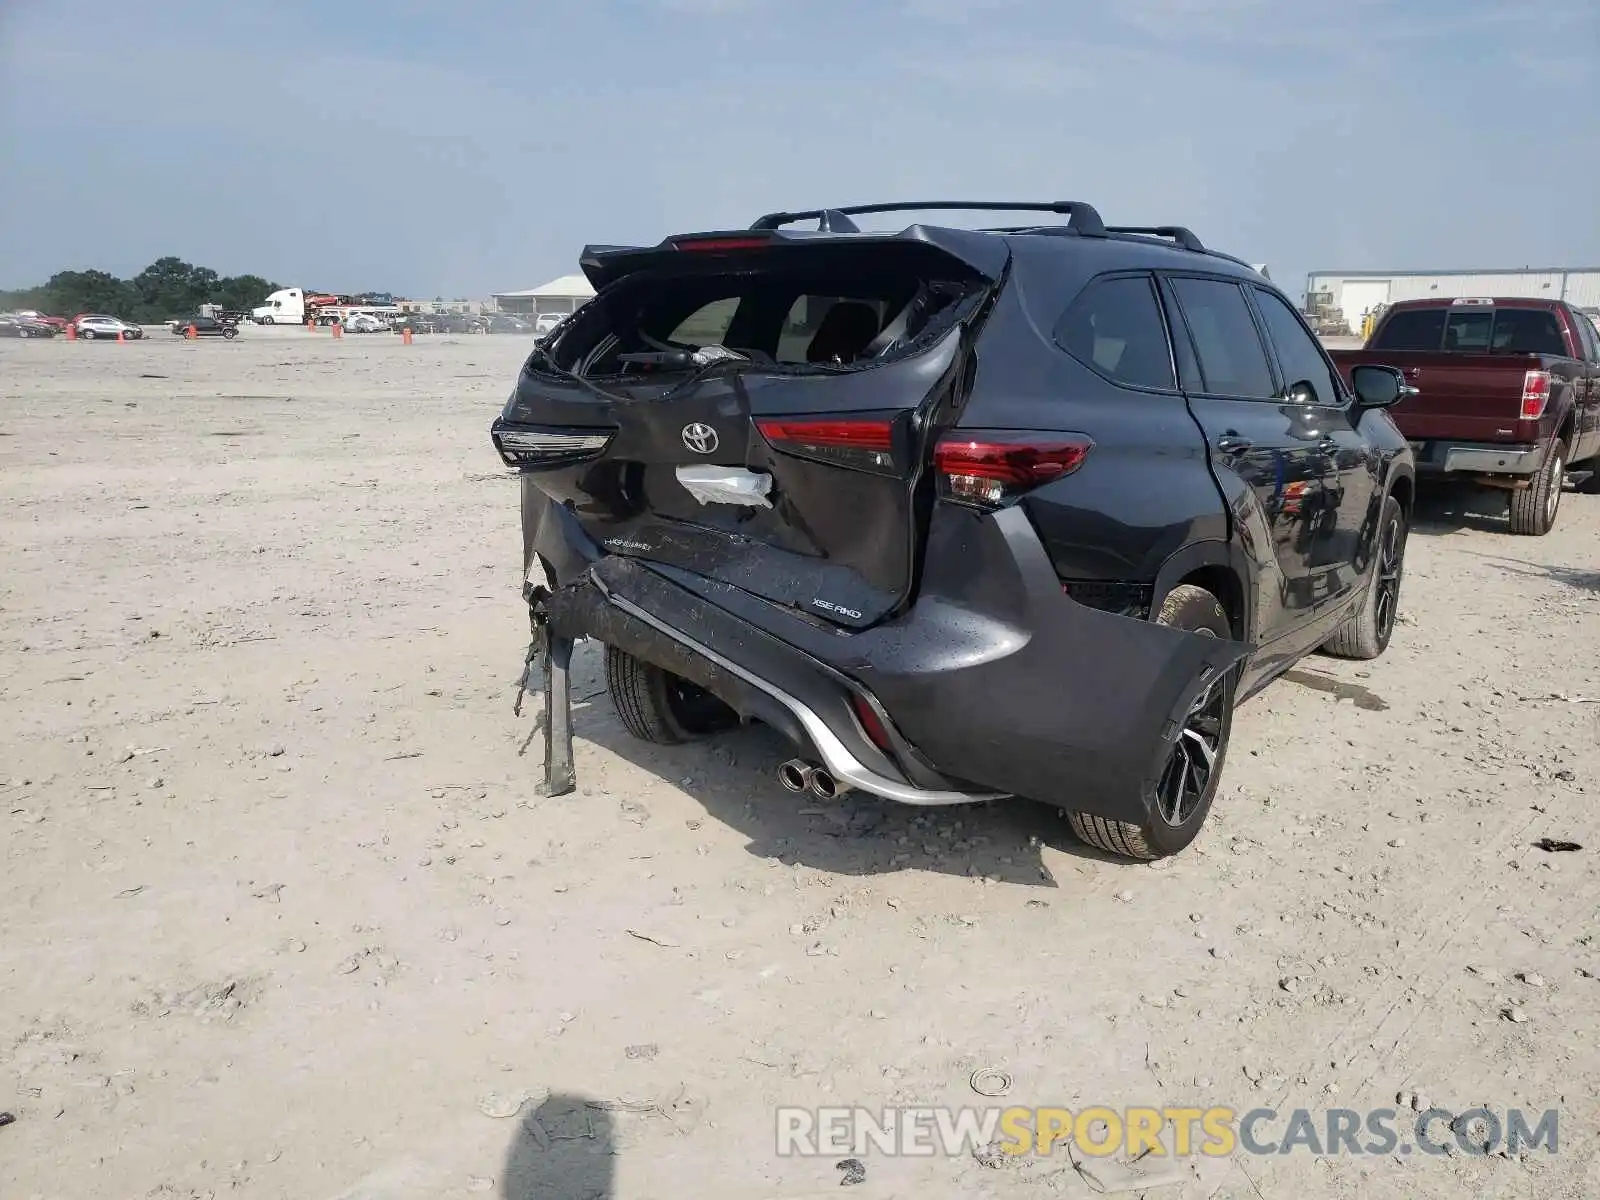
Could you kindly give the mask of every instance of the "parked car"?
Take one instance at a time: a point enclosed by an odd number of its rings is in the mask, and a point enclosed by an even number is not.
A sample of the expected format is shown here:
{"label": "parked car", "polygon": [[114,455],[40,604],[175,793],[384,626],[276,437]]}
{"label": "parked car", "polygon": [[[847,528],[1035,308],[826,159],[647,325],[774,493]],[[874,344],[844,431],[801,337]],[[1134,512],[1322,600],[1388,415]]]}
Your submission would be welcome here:
{"label": "parked car", "polygon": [[1383,654],[1394,631],[1414,484],[1411,453],[1384,410],[1407,394],[1398,370],[1365,365],[1348,388],[1294,306],[1266,277],[1180,228],[1108,228],[1090,204],[1022,205],[1049,214],[1034,228],[978,231],[914,224],[897,233],[858,232],[852,214],[1019,206],[922,203],[768,215],[746,232],[679,235],[651,247],[590,246],[581,262],[599,297],[528,358],[491,436],[504,462],[521,471],[526,591],[536,644],[548,651],[547,790],[572,786],[565,666],[573,638],[604,642],[607,685],[623,725],[640,739],[669,744],[754,718],[780,730],[800,751],[778,769],[784,787],[828,797],[853,788],[916,806],[1020,796],[1063,806],[1081,838],[1111,853],[1147,860],[1181,851],[1197,835],[1218,792],[1235,706],[1316,648],[1363,660]]}
{"label": "parked car", "polygon": [[55,316],[47,315],[37,310],[20,310],[14,315],[42,324],[50,326],[55,333],[64,332],[68,322],[66,318]]}
{"label": "parked car", "polygon": [[537,315],[534,321],[534,331],[537,336],[543,336],[553,331],[565,318],[566,314],[559,314],[547,313]]}
{"label": "parked car", "polygon": [[435,315],[433,319],[436,332],[451,334],[463,334],[477,332],[477,324],[478,318],[467,314],[457,313],[441,313]]}
{"label": "parked car", "polygon": [[382,332],[389,328],[388,323],[373,314],[356,312],[349,315],[343,324],[343,328],[346,332],[358,334]]}
{"label": "parked car", "polygon": [[1461,298],[1398,302],[1388,310],[1363,349],[1332,352],[1344,372],[1364,363],[1397,367],[1417,392],[1392,411],[1397,426],[1410,441],[1422,476],[1466,479],[1508,490],[1511,532],[1524,535],[1544,535],[1554,526],[1568,469],[1578,466],[1584,490],[1600,490],[1600,334],[1577,310],[1561,301],[1524,298]]}
{"label": "parked car", "polygon": [[45,338],[54,337],[58,331],[53,325],[26,315],[19,314],[0,314],[0,337],[24,339]]}
{"label": "parked car", "polygon": [[237,324],[217,317],[195,314],[188,317],[175,320],[168,324],[173,335],[186,336],[192,326],[197,337],[221,337],[229,341],[238,335]]}
{"label": "parked car", "polygon": [[436,332],[438,328],[436,320],[432,315],[419,313],[404,313],[390,322],[390,329],[396,333],[400,333],[407,329],[415,333],[429,333]]}
{"label": "parked car", "polygon": [[533,324],[519,317],[508,314],[492,314],[486,320],[486,332],[492,334],[531,334],[534,329]]}
{"label": "parked car", "polygon": [[120,332],[125,339],[136,340],[144,337],[143,327],[125,322],[114,316],[99,314],[81,314],[74,318],[73,324],[79,337],[86,340],[93,340],[101,338],[115,339]]}

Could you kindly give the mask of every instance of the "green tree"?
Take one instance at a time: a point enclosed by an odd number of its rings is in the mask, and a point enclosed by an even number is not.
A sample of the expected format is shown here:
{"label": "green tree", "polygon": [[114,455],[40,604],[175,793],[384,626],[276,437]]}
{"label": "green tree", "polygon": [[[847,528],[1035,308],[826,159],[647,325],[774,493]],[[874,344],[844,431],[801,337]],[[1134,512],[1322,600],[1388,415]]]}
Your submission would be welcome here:
{"label": "green tree", "polygon": [[0,291],[0,310],[36,309],[52,315],[72,316],[85,312],[103,312],[137,322],[157,322],[189,315],[202,304],[213,303],[227,309],[249,311],[280,286],[258,275],[220,277],[213,269],[195,266],[171,255],[152,263],[131,280],[123,280],[99,270],[59,272],[41,286],[13,291]]}

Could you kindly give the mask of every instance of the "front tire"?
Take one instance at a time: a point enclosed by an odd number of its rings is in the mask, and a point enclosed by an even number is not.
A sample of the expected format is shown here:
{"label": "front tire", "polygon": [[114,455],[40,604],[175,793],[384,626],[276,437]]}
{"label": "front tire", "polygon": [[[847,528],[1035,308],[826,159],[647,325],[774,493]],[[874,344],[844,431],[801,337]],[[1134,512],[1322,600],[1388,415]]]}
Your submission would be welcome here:
{"label": "front tire", "polygon": [[97,334],[92,330],[83,330],[81,333],[81,337],[85,340],[95,340]]}
{"label": "front tire", "polygon": [[[1113,855],[1147,862],[1181,852],[1199,835],[1220,784],[1230,735],[1238,671],[1230,669],[1195,700],[1157,786],[1149,814],[1143,824],[1119,821],[1088,813],[1068,812],[1068,820],[1074,832],[1083,842]],[[1184,583],[1169,592],[1154,619],[1156,623],[1219,639],[1234,637],[1226,610],[1210,591]]]}
{"label": "front tire", "polygon": [[1356,660],[1370,660],[1381,656],[1389,645],[1397,617],[1408,528],[1405,512],[1397,499],[1389,494],[1383,503],[1371,577],[1360,606],[1321,648],[1329,655]]}
{"label": "front tire", "polygon": [[1528,536],[1544,536],[1553,527],[1558,509],[1564,481],[1567,449],[1563,441],[1557,439],[1551,446],[1544,464],[1530,482],[1530,487],[1511,492],[1510,505],[1510,527],[1513,534]]}
{"label": "front tire", "polygon": [[692,683],[615,647],[607,646],[605,656],[606,686],[623,726],[636,738],[659,745],[676,745],[732,727],[738,719],[723,702]]}

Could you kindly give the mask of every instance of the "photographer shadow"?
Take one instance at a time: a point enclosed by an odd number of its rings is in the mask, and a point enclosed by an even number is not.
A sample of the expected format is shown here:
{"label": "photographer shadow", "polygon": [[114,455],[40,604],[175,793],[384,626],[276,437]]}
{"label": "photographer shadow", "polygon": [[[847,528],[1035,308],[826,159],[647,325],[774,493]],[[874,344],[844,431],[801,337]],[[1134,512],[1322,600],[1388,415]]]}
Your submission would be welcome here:
{"label": "photographer shadow", "polygon": [[615,1193],[616,1135],[611,1115],[589,1098],[567,1093],[553,1093],[518,1123],[501,1177],[501,1200],[609,1200]]}

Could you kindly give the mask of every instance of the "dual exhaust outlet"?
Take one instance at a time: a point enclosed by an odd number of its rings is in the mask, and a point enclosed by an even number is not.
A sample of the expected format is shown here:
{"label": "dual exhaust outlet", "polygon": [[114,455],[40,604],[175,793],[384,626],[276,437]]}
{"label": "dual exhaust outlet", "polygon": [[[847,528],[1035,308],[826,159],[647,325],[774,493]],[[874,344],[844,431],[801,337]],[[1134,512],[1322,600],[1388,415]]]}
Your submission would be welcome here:
{"label": "dual exhaust outlet", "polygon": [[819,798],[831,800],[852,789],[847,786],[842,787],[826,767],[798,758],[793,758],[781,764],[778,770],[778,778],[784,788],[793,793],[810,792]]}

